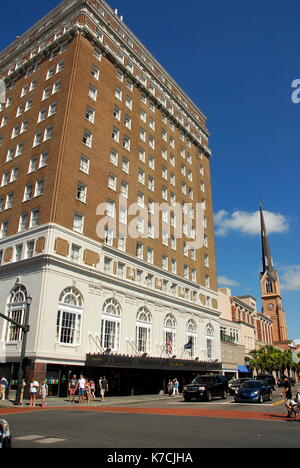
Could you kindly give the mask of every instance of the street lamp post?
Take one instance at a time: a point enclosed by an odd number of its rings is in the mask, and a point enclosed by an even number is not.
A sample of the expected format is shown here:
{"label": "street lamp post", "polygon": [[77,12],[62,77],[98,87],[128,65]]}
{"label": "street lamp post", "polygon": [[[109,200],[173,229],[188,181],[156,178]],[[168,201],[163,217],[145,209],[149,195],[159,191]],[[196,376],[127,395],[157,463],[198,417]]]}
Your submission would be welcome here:
{"label": "street lamp post", "polygon": [[29,295],[26,299],[26,307],[25,318],[24,323],[22,327],[22,345],[21,352],[19,369],[18,374],[18,385],[15,403],[13,404],[18,405],[20,405],[21,395],[22,391],[24,374],[23,365],[24,360],[26,351],[27,339],[27,335],[29,331],[30,327],[29,326],[29,320],[30,308],[32,301],[32,299]]}

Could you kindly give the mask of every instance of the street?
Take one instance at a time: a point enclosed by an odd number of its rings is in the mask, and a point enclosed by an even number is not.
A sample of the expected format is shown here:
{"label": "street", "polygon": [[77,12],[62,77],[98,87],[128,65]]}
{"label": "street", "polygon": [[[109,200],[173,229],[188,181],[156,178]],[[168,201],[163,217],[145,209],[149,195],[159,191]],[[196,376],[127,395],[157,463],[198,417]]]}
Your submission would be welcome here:
{"label": "street", "polygon": [[185,403],[181,398],[164,398],[154,397],[148,401],[141,401],[142,397],[133,397],[131,403],[118,404],[115,399],[113,404],[108,400],[104,405],[94,404],[89,407],[66,404],[63,408],[48,407],[48,409],[12,408],[1,409],[0,413],[10,424],[14,448],[159,448],[234,448],[298,448],[300,444],[300,418],[290,421],[285,418],[286,411],[278,388],[274,393],[273,402],[261,404],[235,404],[230,396],[227,401],[216,399],[212,403],[200,402]]}

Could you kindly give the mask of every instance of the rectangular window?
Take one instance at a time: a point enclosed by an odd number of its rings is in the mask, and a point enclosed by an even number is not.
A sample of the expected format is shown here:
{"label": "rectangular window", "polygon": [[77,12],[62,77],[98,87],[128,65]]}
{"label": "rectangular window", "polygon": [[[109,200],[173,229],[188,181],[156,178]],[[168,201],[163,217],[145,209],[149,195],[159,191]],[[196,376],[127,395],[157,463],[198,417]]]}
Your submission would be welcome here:
{"label": "rectangular window", "polygon": [[57,112],[57,103],[52,103],[49,107],[48,113],[48,117],[51,117],[53,115]]}
{"label": "rectangular window", "polygon": [[7,237],[8,231],[8,221],[3,221],[1,225],[0,237],[3,238]]}
{"label": "rectangular window", "polygon": [[117,177],[113,175],[109,175],[108,178],[108,188],[109,188],[114,191],[116,191],[117,185]]}
{"label": "rectangular window", "polygon": [[83,155],[81,155],[80,162],[80,170],[86,174],[89,174],[89,171],[90,159]]}
{"label": "rectangular window", "polygon": [[30,227],[35,227],[39,225],[39,219],[40,213],[39,209],[36,209],[31,212],[30,225]]}
{"label": "rectangular window", "polygon": [[86,110],[85,117],[86,119],[92,123],[94,123],[95,117],[95,110],[89,106],[88,106]]}
{"label": "rectangular window", "polygon": [[123,143],[123,147],[128,151],[130,151],[131,147],[131,141],[129,137],[125,135],[124,138]]}
{"label": "rectangular window", "polygon": [[34,254],[34,241],[30,241],[26,243],[26,258],[32,258]]}
{"label": "rectangular window", "polygon": [[97,100],[97,88],[95,86],[91,85],[89,86],[89,90],[88,94],[91,99],[95,101]]}
{"label": "rectangular window", "polygon": [[118,100],[122,101],[122,92],[121,88],[117,87],[116,86],[115,92],[115,96]]}
{"label": "rectangular window", "polygon": [[115,127],[113,127],[112,132],[112,138],[115,142],[119,143],[120,133],[119,129]]}
{"label": "rectangular window", "polygon": [[11,209],[13,204],[13,193],[9,193],[6,197],[5,208],[5,210]]}
{"label": "rectangular window", "polygon": [[17,245],[15,249],[15,260],[16,262],[21,260],[22,259],[23,249],[23,244],[19,244],[21,245]]}
{"label": "rectangular window", "polygon": [[82,203],[86,203],[87,195],[87,186],[81,183],[78,183],[77,188],[76,196],[77,200],[81,201]]}
{"label": "rectangular window", "polygon": [[91,70],[91,75],[95,80],[99,81],[100,75],[100,70],[94,65],[92,65]]}
{"label": "rectangular window", "polygon": [[36,181],[35,188],[34,197],[38,197],[38,196],[42,195],[44,186],[44,181],[43,179]]}
{"label": "rectangular window", "polygon": [[83,132],[83,136],[82,140],[83,144],[84,144],[90,148],[92,147],[92,143],[93,137],[92,133],[86,130]]}
{"label": "rectangular window", "polygon": [[33,147],[35,147],[41,144],[43,140],[43,135],[42,131],[39,131],[39,132],[35,134],[33,145]]}
{"label": "rectangular window", "polygon": [[52,88],[50,87],[46,87],[48,88],[44,89],[42,97],[42,101],[46,100],[47,99],[51,96],[52,90]]}
{"label": "rectangular window", "polygon": [[116,351],[119,349],[120,326],[120,324],[118,321],[114,321],[105,319],[102,320],[101,329],[101,345],[103,349],[110,349]]}
{"label": "rectangular window", "polygon": [[73,230],[77,232],[82,233],[83,231],[84,221],[84,217],[82,214],[76,213],[75,213],[73,221]]}
{"label": "rectangular window", "polygon": [[62,344],[75,345],[79,345],[80,343],[81,319],[81,315],[73,313],[63,311],[59,311],[57,319],[57,336],[58,342]]}
{"label": "rectangular window", "polygon": [[107,215],[108,216],[112,218],[115,218],[116,208],[116,203],[114,201],[110,200],[108,200],[106,205]]}
{"label": "rectangular window", "polygon": [[129,164],[130,164],[128,159],[123,157],[122,160],[122,171],[128,174],[129,174]]}
{"label": "rectangular window", "polygon": [[79,263],[80,258],[80,254],[81,248],[79,246],[72,244],[71,251],[71,258],[70,256],[71,261],[75,263]]}
{"label": "rectangular window", "polygon": [[113,165],[118,166],[118,152],[112,149],[110,153],[110,161]]}
{"label": "rectangular window", "polygon": [[31,184],[27,184],[25,187],[24,195],[23,200],[23,201],[27,201],[31,199],[33,195],[33,185]]}
{"label": "rectangular window", "polygon": [[44,141],[47,141],[52,138],[53,134],[53,127],[49,127],[45,129],[44,137]]}

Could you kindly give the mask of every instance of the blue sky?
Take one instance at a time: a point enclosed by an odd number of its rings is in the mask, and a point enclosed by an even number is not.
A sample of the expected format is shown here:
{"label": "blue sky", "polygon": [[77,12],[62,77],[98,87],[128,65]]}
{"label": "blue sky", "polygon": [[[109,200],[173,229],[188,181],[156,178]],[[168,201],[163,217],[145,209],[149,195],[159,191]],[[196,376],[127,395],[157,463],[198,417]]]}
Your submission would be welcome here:
{"label": "blue sky", "polygon": [[[108,2],[123,15],[126,23],[198,105],[208,117],[208,126],[211,133],[210,146],[213,152],[212,171],[214,206],[218,221],[216,242],[218,272],[223,284],[233,284],[232,290],[235,295],[251,294],[259,298],[259,272],[261,268],[261,247],[255,215],[260,196],[267,212],[272,253],[283,283],[283,295],[291,339],[300,338],[299,304],[300,300],[299,187],[299,141],[300,105],[292,104],[292,81],[300,78],[299,45],[299,28],[300,4],[298,0],[209,0],[191,0],[185,4],[177,0],[153,1],[149,4],[140,0],[120,1]],[[2,24],[0,43],[2,49],[60,2],[56,0],[45,0],[41,3],[16,0],[1,6],[2,17],[14,19]]]}

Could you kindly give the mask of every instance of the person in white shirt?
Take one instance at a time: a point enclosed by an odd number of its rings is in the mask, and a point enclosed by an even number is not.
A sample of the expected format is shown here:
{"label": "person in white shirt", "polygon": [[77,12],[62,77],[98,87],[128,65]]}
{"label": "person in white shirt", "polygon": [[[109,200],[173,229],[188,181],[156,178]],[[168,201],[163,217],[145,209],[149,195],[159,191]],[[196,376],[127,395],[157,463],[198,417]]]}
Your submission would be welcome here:
{"label": "person in white shirt", "polygon": [[78,382],[78,388],[79,400],[79,404],[83,403],[85,398],[86,392],[86,379],[82,376],[84,375],[80,375],[80,378]]}
{"label": "person in white shirt", "polygon": [[33,378],[30,384],[30,407],[35,407],[36,405],[36,398],[39,388],[39,382],[34,379]]}

